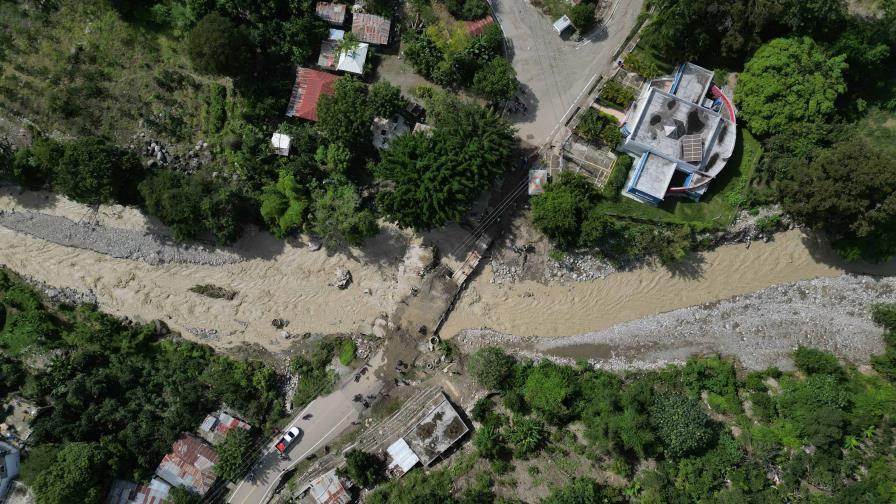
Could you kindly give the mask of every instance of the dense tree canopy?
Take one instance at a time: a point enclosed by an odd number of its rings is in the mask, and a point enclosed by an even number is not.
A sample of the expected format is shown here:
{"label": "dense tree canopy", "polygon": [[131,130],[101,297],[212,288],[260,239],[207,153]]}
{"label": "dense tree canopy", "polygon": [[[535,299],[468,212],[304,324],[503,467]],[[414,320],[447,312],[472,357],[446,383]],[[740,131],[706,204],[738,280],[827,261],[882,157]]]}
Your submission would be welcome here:
{"label": "dense tree canopy", "polygon": [[846,89],[844,74],[847,67],[843,56],[830,56],[809,37],[776,39],[762,46],[746,64],[744,71],[740,75],[734,99],[740,108],[739,117],[744,119],[753,133],[763,136],[790,131],[798,124],[822,122],[835,111],[835,101]]}
{"label": "dense tree canopy", "polygon": [[42,503],[53,504],[69,504],[75,502],[90,504],[97,504],[103,501],[108,482],[102,477],[106,470],[106,460],[109,455],[101,447],[99,443],[74,442],[65,444],[57,454],[55,463],[38,475],[34,482],[33,489],[37,500]]}
{"label": "dense tree canopy", "polygon": [[248,37],[243,28],[235,24],[217,12],[213,11],[201,19],[188,34],[185,41],[187,54],[195,67],[202,72],[212,74],[223,74],[233,76],[244,69],[246,50],[250,45]]}
{"label": "dense tree canopy", "polygon": [[[316,128],[327,143],[337,143],[342,145],[355,155],[362,153],[369,149],[372,142],[371,124],[374,114],[373,110],[368,100],[366,86],[361,82],[350,77],[344,77],[337,80],[334,86],[334,95],[322,95],[317,105],[318,119]],[[383,106],[383,101],[377,100],[378,107]],[[382,91],[378,91],[377,97],[383,95]]]}
{"label": "dense tree canopy", "polygon": [[342,185],[330,184],[325,189],[316,191],[310,217],[313,232],[320,238],[326,247],[332,249],[347,245],[358,246],[362,244],[364,240],[376,234],[378,230],[376,219],[370,209],[361,209],[361,201],[354,187],[350,185]]}
{"label": "dense tree canopy", "polygon": [[285,171],[281,171],[278,180],[264,187],[261,198],[261,214],[273,234],[279,238],[283,238],[290,233],[300,230],[305,223],[307,215],[310,209],[311,199],[307,188],[299,184],[293,175]]}
{"label": "dense tree canopy", "polygon": [[430,134],[412,134],[398,137],[383,154],[381,163],[374,170],[388,188],[377,195],[377,202],[384,216],[401,226],[424,230],[442,226],[447,222],[460,220],[478,194],[489,187],[512,164],[512,150],[515,144],[513,130],[496,114],[469,104],[457,105],[457,114],[436,124],[436,128]]}
{"label": "dense tree canopy", "polygon": [[386,464],[384,460],[375,454],[366,452],[356,449],[351,449],[345,456],[346,465],[345,472],[353,482],[363,487],[370,487],[382,481],[385,477]]}
{"label": "dense tree canopy", "polygon": [[839,251],[847,258],[885,259],[896,254],[896,154],[857,136],[839,143],[823,151],[813,161],[801,161],[794,164],[780,187],[783,202],[787,211],[806,224],[829,233]]}
{"label": "dense tree canopy", "polygon": [[502,57],[496,57],[486,64],[475,73],[473,81],[473,85],[476,92],[480,94],[483,98],[495,103],[507,100],[515,96],[519,88],[519,84],[517,80],[516,73],[509,61]]}
{"label": "dense tree canopy", "polygon": [[478,350],[472,355],[468,364],[468,369],[472,377],[482,386],[488,389],[495,390],[506,390],[510,388],[513,377],[514,360],[499,348],[492,346],[488,346]]}
{"label": "dense tree canopy", "polygon": [[112,203],[133,203],[137,201],[136,186],[143,176],[141,164],[134,154],[114,146],[99,138],[93,137],[84,137],[65,144],[62,156],[58,163],[54,176],[54,184],[59,191],[78,202],[89,204]]}

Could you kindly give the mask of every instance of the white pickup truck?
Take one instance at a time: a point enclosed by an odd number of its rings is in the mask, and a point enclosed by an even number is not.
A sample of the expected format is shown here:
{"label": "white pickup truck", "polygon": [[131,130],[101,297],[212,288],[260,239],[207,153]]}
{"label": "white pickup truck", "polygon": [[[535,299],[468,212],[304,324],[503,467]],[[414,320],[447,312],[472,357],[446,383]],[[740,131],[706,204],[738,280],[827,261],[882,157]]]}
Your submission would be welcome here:
{"label": "white pickup truck", "polygon": [[282,436],[275,446],[281,455],[285,455],[289,447],[297,438],[301,436],[302,431],[297,427],[292,427]]}

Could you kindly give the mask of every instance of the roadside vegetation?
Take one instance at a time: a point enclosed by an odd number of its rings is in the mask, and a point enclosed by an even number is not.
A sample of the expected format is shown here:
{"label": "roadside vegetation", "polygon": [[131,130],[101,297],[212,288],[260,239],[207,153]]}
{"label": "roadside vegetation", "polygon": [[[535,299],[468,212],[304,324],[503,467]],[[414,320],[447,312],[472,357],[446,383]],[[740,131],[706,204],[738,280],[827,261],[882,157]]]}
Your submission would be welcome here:
{"label": "roadside vegetation", "polygon": [[[155,325],[129,325],[90,306],[51,305],[10,271],[0,268],[0,299],[5,317],[0,334],[0,399],[14,393],[36,403],[41,413],[30,423],[33,430],[21,475],[41,503],[101,502],[114,478],[145,482],[182,432],[193,432],[207,414],[226,404],[254,427],[253,432],[228,437],[226,451],[243,452],[256,436],[269,434],[283,416],[277,372],[257,361],[237,361],[214,353],[209,347],[176,339],[157,336]],[[226,463],[220,468],[226,479],[239,480],[241,464]]]}

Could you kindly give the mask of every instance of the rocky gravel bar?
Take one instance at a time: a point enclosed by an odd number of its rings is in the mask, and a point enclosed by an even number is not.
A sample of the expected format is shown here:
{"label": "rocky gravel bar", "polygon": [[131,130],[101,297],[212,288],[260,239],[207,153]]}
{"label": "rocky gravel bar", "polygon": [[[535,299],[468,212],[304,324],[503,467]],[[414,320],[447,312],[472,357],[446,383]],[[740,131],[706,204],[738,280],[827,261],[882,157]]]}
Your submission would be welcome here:
{"label": "rocky gravel bar", "polygon": [[896,278],[846,274],[839,277],[817,279],[773,286],[748,295],[672,311],[620,324],[601,331],[561,338],[522,338],[485,329],[465,330],[457,335],[456,341],[464,352],[470,352],[484,345],[498,345],[519,356],[538,359],[545,358],[568,364],[585,358],[596,367],[616,371],[659,368],[669,364],[685,362],[691,355],[716,354],[735,357],[746,369],[760,370],[773,365],[788,371],[794,367],[789,355],[800,345],[809,346],[833,353],[857,365],[867,364],[871,355],[884,352],[883,330],[871,321],[870,310],[875,303],[896,302]]}
{"label": "rocky gravel bar", "polygon": [[178,263],[212,265],[222,265],[240,262],[244,259],[239,254],[210,250],[200,245],[191,245],[177,244],[167,237],[141,231],[108,227],[87,223],[78,223],[63,217],[27,211],[0,211],[0,226],[44,240],[61,245],[89,250],[117,258],[143,261],[152,265],[167,263]]}

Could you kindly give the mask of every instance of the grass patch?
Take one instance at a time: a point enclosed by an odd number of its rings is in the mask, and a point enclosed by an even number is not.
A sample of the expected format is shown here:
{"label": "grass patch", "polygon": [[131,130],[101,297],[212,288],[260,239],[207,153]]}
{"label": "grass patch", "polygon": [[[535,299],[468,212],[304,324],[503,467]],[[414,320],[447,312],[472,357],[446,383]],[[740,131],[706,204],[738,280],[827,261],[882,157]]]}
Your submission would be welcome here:
{"label": "grass patch", "polygon": [[198,129],[198,115],[208,79],[194,75],[189,69],[184,55],[179,52],[175,35],[150,24],[126,22],[107,2],[87,1],[83,2],[60,2],[57,9],[38,12],[22,3],[1,3],[0,8],[0,33],[13,34],[8,41],[0,41],[0,107],[9,113],[24,116],[46,131],[56,130],[69,135],[93,134],[106,137],[121,145],[128,144],[142,121],[147,128],[171,141],[190,142]]}
{"label": "grass patch", "polygon": [[690,200],[669,198],[657,207],[636,202],[628,198],[620,198],[616,201],[602,200],[597,206],[604,212],[616,216],[667,223],[692,225],[698,231],[726,228],[732,221],[740,205],[746,200],[749,184],[757,165],[762,152],[760,143],[745,129],[739,128],[737,142],[732,156],[718,178],[712,182],[709,189],[700,201],[696,202]]}
{"label": "grass patch", "polygon": [[858,135],[863,136],[876,145],[884,147],[896,153],[896,114],[882,110],[878,108],[874,108],[869,111],[864,118],[855,125]]}
{"label": "grass patch", "polygon": [[556,20],[564,15],[568,15],[572,7],[570,3],[565,0],[532,0],[532,5],[542,11],[545,15],[549,17],[552,23]]}

